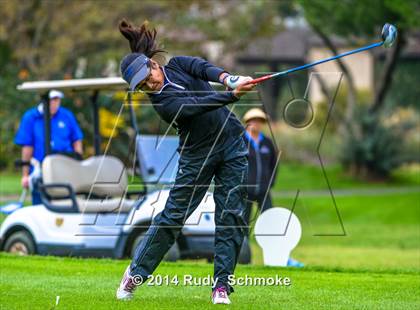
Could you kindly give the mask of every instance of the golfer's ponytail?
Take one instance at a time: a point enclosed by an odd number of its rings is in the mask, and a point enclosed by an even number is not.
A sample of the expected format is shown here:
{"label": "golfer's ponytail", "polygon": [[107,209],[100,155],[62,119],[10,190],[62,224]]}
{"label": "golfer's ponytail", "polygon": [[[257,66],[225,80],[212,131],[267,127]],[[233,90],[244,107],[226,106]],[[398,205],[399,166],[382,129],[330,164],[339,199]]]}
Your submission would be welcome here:
{"label": "golfer's ponytail", "polygon": [[145,22],[139,27],[133,26],[128,22],[124,19],[119,22],[119,29],[122,34],[129,42],[130,48],[133,53],[142,53],[150,58],[157,54],[165,51],[157,48],[157,44],[155,40],[157,32],[156,29],[150,30],[147,29],[147,22]]}

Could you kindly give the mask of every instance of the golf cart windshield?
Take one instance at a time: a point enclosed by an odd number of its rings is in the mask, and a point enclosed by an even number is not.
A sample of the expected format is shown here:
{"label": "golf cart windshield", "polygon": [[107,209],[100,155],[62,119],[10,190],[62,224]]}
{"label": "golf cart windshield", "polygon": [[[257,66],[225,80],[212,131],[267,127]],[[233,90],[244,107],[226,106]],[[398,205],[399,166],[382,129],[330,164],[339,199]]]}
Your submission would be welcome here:
{"label": "golf cart windshield", "polygon": [[174,181],[178,166],[179,155],[177,151],[179,140],[177,136],[166,136],[144,135],[138,135],[137,137],[136,144],[138,157],[142,178],[145,183],[171,183]]}

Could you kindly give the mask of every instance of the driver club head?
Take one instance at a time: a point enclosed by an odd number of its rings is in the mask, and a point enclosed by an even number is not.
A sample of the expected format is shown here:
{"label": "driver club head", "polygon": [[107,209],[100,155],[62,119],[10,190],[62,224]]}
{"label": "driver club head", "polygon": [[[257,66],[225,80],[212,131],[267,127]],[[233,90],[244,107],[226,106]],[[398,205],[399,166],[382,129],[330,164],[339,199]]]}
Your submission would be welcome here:
{"label": "driver club head", "polygon": [[387,23],[383,26],[381,36],[382,36],[383,44],[385,48],[388,48],[392,46],[396,40],[397,36],[397,29],[394,25]]}

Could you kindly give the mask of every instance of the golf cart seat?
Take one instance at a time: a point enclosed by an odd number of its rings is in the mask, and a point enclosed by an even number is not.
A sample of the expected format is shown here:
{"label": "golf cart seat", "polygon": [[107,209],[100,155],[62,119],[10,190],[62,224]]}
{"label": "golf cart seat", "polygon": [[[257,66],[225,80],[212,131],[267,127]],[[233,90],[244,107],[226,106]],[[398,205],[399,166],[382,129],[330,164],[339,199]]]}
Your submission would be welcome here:
{"label": "golf cart seat", "polygon": [[126,169],[123,164],[118,158],[111,156],[94,156],[81,161],[62,155],[55,154],[46,157],[42,164],[42,175],[44,192],[51,198],[53,206],[71,206],[74,200],[76,201],[79,212],[91,213],[106,212],[128,212],[136,201],[125,198],[128,184]]}

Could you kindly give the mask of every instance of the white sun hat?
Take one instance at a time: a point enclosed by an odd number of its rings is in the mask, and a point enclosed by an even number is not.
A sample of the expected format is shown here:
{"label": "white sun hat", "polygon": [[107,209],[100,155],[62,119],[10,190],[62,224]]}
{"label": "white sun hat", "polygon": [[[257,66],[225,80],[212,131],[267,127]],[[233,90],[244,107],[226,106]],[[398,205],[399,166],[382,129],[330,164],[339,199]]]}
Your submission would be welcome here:
{"label": "white sun hat", "polygon": [[252,119],[261,119],[265,121],[269,120],[268,119],[266,114],[261,109],[257,108],[252,108],[246,112],[243,118],[243,121],[246,123]]}
{"label": "white sun hat", "polygon": [[49,99],[58,98],[62,99],[63,97],[64,99],[64,95],[61,91],[55,90],[51,90],[49,93]]}

